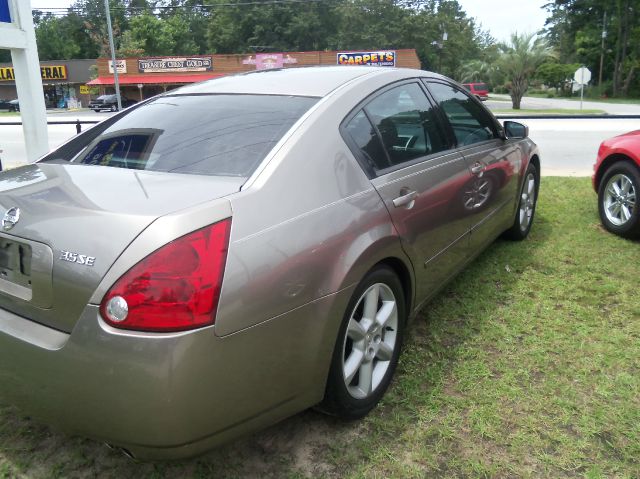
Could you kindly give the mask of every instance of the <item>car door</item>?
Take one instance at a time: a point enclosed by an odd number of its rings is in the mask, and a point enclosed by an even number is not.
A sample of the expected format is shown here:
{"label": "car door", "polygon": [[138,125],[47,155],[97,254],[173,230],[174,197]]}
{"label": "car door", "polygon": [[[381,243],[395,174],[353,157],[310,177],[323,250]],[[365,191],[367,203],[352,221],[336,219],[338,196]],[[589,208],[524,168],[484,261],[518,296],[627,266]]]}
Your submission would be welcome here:
{"label": "car door", "polygon": [[467,214],[462,205],[461,190],[471,180],[472,176],[463,157],[459,152],[451,150],[451,139],[445,132],[435,106],[429,100],[419,79],[395,84],[377,93],[346,119],[342,127],[343,136],[371,178],[372,183],[386,205],[393,223],[401,238],[403,246],[413,263],[417,281],[416,294],[418,303],[427,299],[450,276],[464,264],[468,254],[469,226]]}
{"label": "car door", "polygon": [[465,158],[473,176],[464,191],[464,206],[470,223],[471,235],[470,245],[472,251],[477,251],[493,240],[513,221],[513,207],[518,188],[518,174],[522,160],[520,150],[515,142],[506,141],[500,133],[500,125],[478,100],[453,84],[436,80],[427,80],[427,88],[442,110],[455,140],[458,152]]}

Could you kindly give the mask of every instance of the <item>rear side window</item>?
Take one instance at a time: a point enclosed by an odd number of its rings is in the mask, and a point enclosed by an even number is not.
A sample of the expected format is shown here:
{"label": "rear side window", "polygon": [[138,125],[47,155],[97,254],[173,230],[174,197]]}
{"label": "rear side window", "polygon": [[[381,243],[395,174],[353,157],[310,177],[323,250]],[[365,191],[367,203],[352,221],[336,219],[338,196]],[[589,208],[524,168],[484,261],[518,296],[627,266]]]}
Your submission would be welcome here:
{"label": "rear side window", "polygon": [[221,176],[247,177],[251,174],[274,146],[299,118],[316,102],[316,98],[287,96],[239,95],[176,96],[160,97],[122,117],[106,129],[76,155],[73,161],[79,163],[132,169]]}
{"label": "rear side window", "polygon": [[376,172],[382,170],[414,162],[423,157],[448,149],[448,144],[442,131],[434,108],[429,102],[421,87],[416,83],[407,83],[387,90],[375,97],[344,126],[344,132],[347,133],[359,151],[353,153],[358,154]]}
{"label": "rear side window", "polygon": [[381,94],[365,106],[365,110],[377,128],[392,166],[445,150],[447,145],[439,129],[434,111],[423,91],[417,83],[409,83],[391,89]]}
{"label": "rear side window", "polygon": [[364,159],[368,166],[374,170],[381,170],[391,165],[378,136],[373,126],[369,121],[364,112],[361,109],[345,127],[345,131],[351,138],[359,150],[359,152]]}

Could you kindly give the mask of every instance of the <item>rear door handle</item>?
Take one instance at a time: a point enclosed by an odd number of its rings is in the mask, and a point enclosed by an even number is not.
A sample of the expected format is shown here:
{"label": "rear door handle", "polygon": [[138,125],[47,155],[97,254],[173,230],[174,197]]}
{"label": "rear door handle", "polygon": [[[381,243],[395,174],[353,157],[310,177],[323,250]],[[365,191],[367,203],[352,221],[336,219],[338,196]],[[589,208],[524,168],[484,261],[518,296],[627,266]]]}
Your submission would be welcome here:
{"label": "rear door handle", "polygon": [[478,162],[476,162],[470,169],[472,174],[479,174],[483,172],[485,168],[485,167],[482,163]]}
{"label": "rear door handle", "polygon": [[396,197],[398,198],[393,199],[393,204],[396,208],[405,206],[408,209],[412,208],[416,198],[418,197],[418,193],[415,191],[408,191],[404,189],[400,192],[402,196]]}

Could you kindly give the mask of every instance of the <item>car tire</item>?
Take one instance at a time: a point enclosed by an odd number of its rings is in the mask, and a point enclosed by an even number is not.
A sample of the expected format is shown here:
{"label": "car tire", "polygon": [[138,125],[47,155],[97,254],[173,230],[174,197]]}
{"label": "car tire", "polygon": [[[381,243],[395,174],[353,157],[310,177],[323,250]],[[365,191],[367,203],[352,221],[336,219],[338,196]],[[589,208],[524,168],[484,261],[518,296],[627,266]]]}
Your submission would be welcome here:
{"label": "car tire", "polygon": [[503,235],[508,239],[519,241],[524,240],[529,234],[534,218],[538,195],[540,178],[539,173],[535,164],[530,163],[525,173],[518,201],[518,205],[513,225]]}
{"label": "car tire", "polygon": [[100,112],[100,111],[101,110],[97,109],[92,110],[97,113]]}
{"label": "car tire", "polygon": [[405,295],[399,277],[387,266],[380,266],[370,271],[356,288],[348,306],[339,331],[335,346],[323,401],[318,407],[321,411],[347,419],[357,419],[364,416],[373,409],[383,396],[391,381],[397,365],[401,349],[406,319]]}
{"label": "car tire", "polygon": [[600,219],[604,227],[609,231],[622,237],[633,239],[640,237],[640,208],[638,208],[638,196],[640,192],[640,169],[628,161],[619,161],[610,166],[605,172],[600,183],[598,191],[598,206]]}

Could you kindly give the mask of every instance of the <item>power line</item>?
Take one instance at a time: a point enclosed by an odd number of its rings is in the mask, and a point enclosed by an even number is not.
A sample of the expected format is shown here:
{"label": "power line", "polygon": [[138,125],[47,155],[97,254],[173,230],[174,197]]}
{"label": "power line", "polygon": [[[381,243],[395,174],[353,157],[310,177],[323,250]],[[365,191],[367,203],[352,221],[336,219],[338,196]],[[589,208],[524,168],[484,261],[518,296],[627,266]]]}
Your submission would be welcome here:
{"label": "power line", "polygon": [[[193,9],[212,9],[224,7],[258,6],[265,5],[290,4],[304,4],[325,2],[328,0],[264,0],[260,1],[251,1],[209,4],[199,4],[187,6],[183,5],[169,6],[150,6],[146,7],[128,6],[111,6],[110,10],[143,11]],[[79,7],[32,7],[32,11],[55,12],[65,13],[70,11],[77,12],[84,10]]]}

